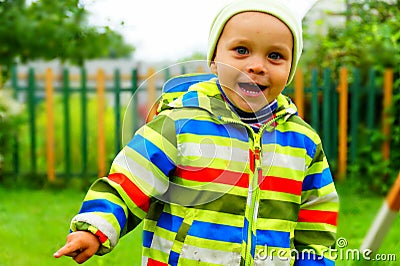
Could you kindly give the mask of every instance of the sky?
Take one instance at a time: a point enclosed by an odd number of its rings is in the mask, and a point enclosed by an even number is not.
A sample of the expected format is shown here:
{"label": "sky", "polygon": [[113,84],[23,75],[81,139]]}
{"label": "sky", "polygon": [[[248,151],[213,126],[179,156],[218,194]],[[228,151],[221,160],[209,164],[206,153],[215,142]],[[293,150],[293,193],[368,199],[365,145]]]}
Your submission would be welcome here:
{"label": "sky", "polygon": [[195,52],[201,52],[205,54],[207,47],[208,31],[214,17],[221,8],[233,0],[119,0],[85,0],[81,2],[90,13],[89,24],[99,26],[109,26],[114,30],[122,34],[126,42],[134,45],[136,48],[133,59],[140,61],[154,62],[170,60],[175,61],[184,57],[190,56]]}

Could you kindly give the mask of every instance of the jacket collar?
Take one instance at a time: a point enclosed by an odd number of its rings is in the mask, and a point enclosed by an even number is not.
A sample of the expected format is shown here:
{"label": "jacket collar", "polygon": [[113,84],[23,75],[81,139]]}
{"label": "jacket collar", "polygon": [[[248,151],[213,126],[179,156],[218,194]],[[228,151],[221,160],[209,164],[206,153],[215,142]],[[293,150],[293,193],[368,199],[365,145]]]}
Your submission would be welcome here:
{"label": "jacket collar", "polygon": [[[199,108],[208,111],[212,116],[221,117],[226,120],[232,120],[232,119],[240,121],[240,119],[230,108],[224,99],[217,85],[217,78],[213,78],[206,81],[202,81],[189,86],[186,92],[184,92],[175,99],[172,99],[168,93],[163,93],[158,112],[168,109],[185,108]],[[297,109],[291,99],[281,93],[277,98],[278,106],[273,113],[274,124],[279,124],[285,122],[291,116],[297,114]]]}

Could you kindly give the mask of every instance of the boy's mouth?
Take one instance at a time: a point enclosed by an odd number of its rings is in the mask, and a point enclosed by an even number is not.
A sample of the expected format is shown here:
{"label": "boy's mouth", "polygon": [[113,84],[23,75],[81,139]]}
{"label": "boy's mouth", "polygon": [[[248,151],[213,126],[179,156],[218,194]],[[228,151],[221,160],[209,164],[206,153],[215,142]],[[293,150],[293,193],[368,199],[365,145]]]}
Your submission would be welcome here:
{"label": "boy's mouth", "polygon": [[239,82],[238,84],[242,91],[243,91],[247,94],[256,96],[268,88],[269,87],[261,85],[254,83],[247,83]]}

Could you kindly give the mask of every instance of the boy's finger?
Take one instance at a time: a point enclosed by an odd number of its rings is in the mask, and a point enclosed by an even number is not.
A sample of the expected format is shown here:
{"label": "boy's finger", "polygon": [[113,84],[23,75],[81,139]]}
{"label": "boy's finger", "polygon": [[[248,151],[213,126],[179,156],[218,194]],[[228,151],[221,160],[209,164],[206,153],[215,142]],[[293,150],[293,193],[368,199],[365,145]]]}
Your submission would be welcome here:
{"label": "boy's finger", "polygon": [[76,247],[75,246],[70,244],[67,244],[61,248],[52,255],[56,258],[58,258],[65,255],[66,256],[74,257],[78,255],[81,251]]}

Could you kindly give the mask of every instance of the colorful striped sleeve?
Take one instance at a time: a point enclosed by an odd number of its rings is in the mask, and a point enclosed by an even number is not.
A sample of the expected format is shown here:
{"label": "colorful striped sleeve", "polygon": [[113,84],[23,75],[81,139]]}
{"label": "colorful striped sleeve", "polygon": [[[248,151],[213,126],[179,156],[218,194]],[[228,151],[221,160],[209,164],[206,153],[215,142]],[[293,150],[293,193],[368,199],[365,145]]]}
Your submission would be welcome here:
{"label": "colorful striped sleeve", "polygon": [[97,253],[99,255],[105,254],[112,250],[116,245],[122,232],[127,224],[128,211],[126,206],[118,194],[116,190],[112,188],[105,177],[100,179],[96,180],[90,188],[85,197],[78,215],[73,218],[71,224],[71,231],[88,231],[98,236],[102,244]]}
{"label": "colorful striped sleeve", "polygon": [[161,115],[138,130],[133,138],[120,152],[113,161],[108,177],[100,178],[93,183],[85,197],[79,214],[73,218],[71,225],[71,231],[85,230],[102,236],[102,246],[97,254],[102,255],[114,248],[120,238],[137,226],[146,215],[149,210],[150,204],[154,197],[160,196],[167,191],[169,184],[169,175],[175,169],[176,153],[176,135],[174,121],[163,115]]}
{"label": "colorful striped sleeve", "polygon": [[295,265],[334,265],[334,259],[330,256],[328,250],[335,247],[337,219],[338,213],[338,196],[333,181],[326,157],[323,151],[321,142],[318,137],[318,142],[316,143],[312,160],[306,172],[302,187],[302,196],[300,209],[294,237],[295,248],[299,253],[296,259]]}

